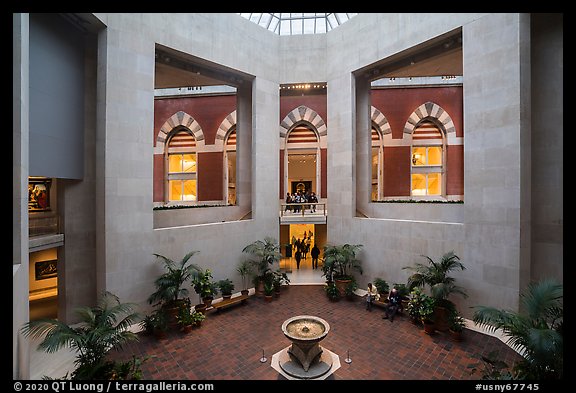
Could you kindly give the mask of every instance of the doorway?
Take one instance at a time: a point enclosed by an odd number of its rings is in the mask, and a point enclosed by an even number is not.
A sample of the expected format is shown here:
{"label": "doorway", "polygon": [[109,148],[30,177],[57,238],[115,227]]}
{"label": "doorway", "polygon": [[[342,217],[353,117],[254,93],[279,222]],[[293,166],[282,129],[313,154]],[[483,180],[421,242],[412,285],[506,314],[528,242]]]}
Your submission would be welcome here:
{"label": "doorway", "polygon": [[[280,262],[280,269],[288,273],[292,284],[322,284],[326,281],[322,276],[322,255],[323,249],[326,244],[326,239],[327,231],[326,224],[290,224],[288,225],[280,225],[280,241],[283,257]],[[317,270],[312,269],[312,258],[309,250],[305,258],[303,255],[300,264],[300,269],[297,269],[295,254],[294,240],[303,240],[306,233],[306,239],[310,239],[310,251],[315,244],[320,248],[320,253]]]}

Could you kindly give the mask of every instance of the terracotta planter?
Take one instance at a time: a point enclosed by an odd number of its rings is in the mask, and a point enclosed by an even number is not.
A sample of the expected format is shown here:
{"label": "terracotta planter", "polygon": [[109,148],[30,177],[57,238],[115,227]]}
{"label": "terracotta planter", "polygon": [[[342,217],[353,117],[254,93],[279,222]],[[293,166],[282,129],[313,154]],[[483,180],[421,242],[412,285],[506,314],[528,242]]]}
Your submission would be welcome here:
{"label": "terracotta planter", "polygon": [[222,294],[223,300],[226,300],[231,298],[232,294],[231,293],[229,294]]}
{"label": "terracotta planter", "polygon": [[350,279],[335,279],[335,284],[342,298],[346,296],[346,288],[349,283],[353,281]]}
{"label": "terracotta planter", "polygon": [[449,314],[448,309],[444,307],[440,307],[436,306],[434,310],[435,329],[442,332],[445,332],[449,330],[449,319],[448,321]]}
{"label": "terracotta planter", "polygon": [[195,305],[195,311],[200,313],[205,314],[206,309],[207,307],[205,303],[202,303]]}
{"label": "terracotta planter", "polygon": [[210,307],[212,303],[213,299],[213,297],[205,297],[207,298],[202,298],[203,303],[207,306],[205,307]]}
{"label": "terracotta planter", "polygon": [[181,327],[180,331],[186,334],[191,332],[193,327],[193,325],[186,325]]}
{"label": "terracotta planter", "polygon": [[423,321],[423,325],[424,331],[426,334],[430,335],[434,334],[436,330],[435,328],[435,324],[432,322],[427,321]]}
{"label": "terracotta planter", "polygon": [[241,295],[244,296],[248,296],[249,292],[249,290],[247,289],[243,289],[245,290],[241,290]]}
{"label": "terracotta planter", "polygon": [[273,296],[271,295],[265,295],[264,298],[266,302],[271,302],[273,300]]}

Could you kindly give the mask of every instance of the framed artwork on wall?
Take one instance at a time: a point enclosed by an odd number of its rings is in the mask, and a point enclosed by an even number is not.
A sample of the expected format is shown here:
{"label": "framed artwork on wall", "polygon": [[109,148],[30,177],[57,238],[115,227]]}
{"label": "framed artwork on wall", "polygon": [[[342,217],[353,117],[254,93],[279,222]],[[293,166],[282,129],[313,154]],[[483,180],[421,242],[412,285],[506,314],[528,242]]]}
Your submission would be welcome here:
{"label": "framed artwork on wall", "polygon": [[35,263],[34,268],[35,266],[35,278],[37,281],[57,277],[57,261],[55,258],[54,260],[40,261]]}
{"label": "framed artwork on wall", "polygon": [[28,191],[28,211],[33,212],[50,211],[50,194],[51,178],[29,178]]}

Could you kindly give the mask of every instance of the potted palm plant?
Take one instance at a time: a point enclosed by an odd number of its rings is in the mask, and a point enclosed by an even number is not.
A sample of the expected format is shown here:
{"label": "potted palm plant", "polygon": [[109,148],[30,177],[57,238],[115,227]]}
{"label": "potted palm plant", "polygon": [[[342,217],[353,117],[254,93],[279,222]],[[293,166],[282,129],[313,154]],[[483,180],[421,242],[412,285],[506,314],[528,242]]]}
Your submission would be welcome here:
{"label": "potted palm plant", "polygon": [[529,285],[527,289],[521,294],[519,308],[523,312],[513,312],[506,310],[502,310],[487,306],[476,306],[473,317],[474,323],[491,331],[501,330],[507,340],[507,344],[517,351],[522,351],[524,358],[514,366],[512,379],[546,380],[563,378],[563,285],[551,279],[546,279]]}
{"label": "potted palm plant", "polygon": [[176,326],[177,322],[176,318],[180,308],[184,306],[184,299],[188,297],[189,290],[185,287],[185,282],[193,280],[199,269],[195,264],[191,263],[191,257],[199,251],[191,251],[184,256],[178,263],[169,258],[158,254],[154,254],[158,259],[162,261],[165,272],[155,280],[156,291],[149,296],[148,300],[149,304],[160,305],[166,312],[169,326]]}
{"label": "potted palm plant", "polygon": [[414,266],[403,267],[414,272],[408,279],[408,285],[409,289],[428,286],[432,297],[434,298],[436,306],[435,312],[436,328],[441,331],[447,331],[449,327],[448,322],[449,311],[455,306],[448,298],[451,294],[458,294],[464,297],[468,297],[465,291],[462,287],[455,285],[455,279],[449,276],[450,272],[457,269],[461,270],[465,270],[464,265],[460,262],[460,258],[452,251],[444,254],[438,262],[427,256],[423,256],[427,259],[428,264],[424,264],[418,263]]}
{"label": "potted palm plant", "polygon": [[257,296],[262,296],[264,289],[264,282],[266,275],[270,273],[274,264],[279,263],[282,256],[278,242],[273,237],[265,237],[264,240],[258,240],[244,247],[242,252],[250,254],[254,257],[251,262],[256,272],[254,279]]}
{"label": "potted palm plant", "polygon": [[[126,363],[107,359],[108,353],[112,350],[120,350],[123,346],[131,341],[138,340],[138,336],[128,329],[142,317],[135,310],[135,304],[127,303],[121,303],[118,297],[107,291],[103,291],[97,301],[96,307],[79,307],[74,311],[80,319],[79,323],[71,326],[55,319],[43,319],[26,322],[21,329],[23,336],[41,340],[37,348],[52,354],[65,347],[75,350],[76,356],[74,363],[75,368],[71,374],[72,379],[92,380],[103,379],[131,379],[136,378],[140,375],[139,370],[135,370]],[[134,361],[134,365],[139,365],[142,361]],[[138,371],[137,375],[130,374]]]}
{"label": "potted palm plant", "polygon": [[251,261],[245,260],[243,260],[237,268],[237,272],[241,275],[243,288],[240,293],[244,296],[248,296],[249,292],[247,285],[247,281],[249,276],[253,273],[253,265]]}
{"label": "potted palm plant", "polygon": [[354,245],[350,244],[345,244],[341,245],[326,245],[324,248],[324,257],[323,261],[327,271],[330,273],[331,277],[335,282],[337,287],[340,292],[341,296],[345,296],[345,287],[352,281],[353,277],[352,272],[357,271],[362,275],[363,271],[360,260],[355,257],[357,253],[363,246],[359,244]]}

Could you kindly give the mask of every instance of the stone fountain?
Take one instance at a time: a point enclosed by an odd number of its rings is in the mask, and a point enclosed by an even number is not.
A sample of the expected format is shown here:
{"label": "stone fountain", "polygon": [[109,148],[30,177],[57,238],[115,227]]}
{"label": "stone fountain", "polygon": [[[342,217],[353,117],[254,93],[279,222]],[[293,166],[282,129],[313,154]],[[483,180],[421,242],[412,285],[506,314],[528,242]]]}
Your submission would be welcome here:
{"label": "stone fountain", "polygon": [[287,319],[282,325],[282,331],[287,338],[291,341],[291,345],[273,356],[273,361],[272,368],[277,365],[280,372],[290,379],[323,379],[335,371],[340,365],[338,356],[320,346],[320,342],[326,337],[330,329],[330,325],[323,319],[315,316],[305,315],[301,315]]}

